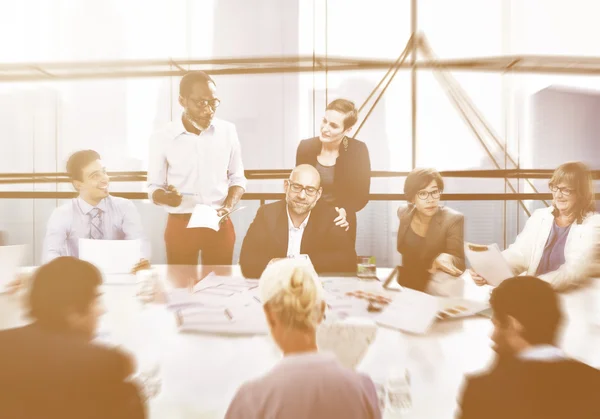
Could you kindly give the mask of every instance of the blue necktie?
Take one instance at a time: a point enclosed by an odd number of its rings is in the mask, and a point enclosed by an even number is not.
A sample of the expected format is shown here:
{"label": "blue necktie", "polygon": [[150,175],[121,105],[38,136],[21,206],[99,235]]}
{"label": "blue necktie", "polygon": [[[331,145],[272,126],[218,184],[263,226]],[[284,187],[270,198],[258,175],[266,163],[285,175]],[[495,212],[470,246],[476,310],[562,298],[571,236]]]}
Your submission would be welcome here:
{"label": "blue necktie", "polygon": [[102,219],[102,211],[98,208],[93,208],[90,212],[91,219],[90,234],[90,238],[93,239],[100,240],[104,238]]}

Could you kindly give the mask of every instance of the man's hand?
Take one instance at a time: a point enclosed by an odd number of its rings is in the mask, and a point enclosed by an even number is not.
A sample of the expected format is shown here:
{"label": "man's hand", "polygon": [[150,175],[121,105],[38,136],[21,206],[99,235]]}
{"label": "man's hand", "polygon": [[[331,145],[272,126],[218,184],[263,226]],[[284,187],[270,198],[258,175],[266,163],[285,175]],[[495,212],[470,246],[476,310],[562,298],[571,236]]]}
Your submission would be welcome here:
{"label": "man's hand", "polygon": [[463,272],[454,265],[452,256],[446,253],[442,253],[435,259],[429,271],[430,273],[434,273],[438,271],[441,271],[456,277],[460,276]]}
{"label": "man's hand", "polygon": [[7,283],[5,287],[7,293],[10,294],[16,294],[23,285],[24,283],[23,279],[19,277],[17,277],[17,278]]}
{"label": "man's hand", "polygon": [[[228,214],[232,211],[232,208],[230,206],[226,205],[223,206],[217,210],[217,215],[220,217],[222,217]],[[226,218],[225,216],[224,219]]]}
{"label": "man's hand", "polygon": [[335,207],[336,212],[337,211],[339,215],[334,219],[334,223],[338,226],[345,229],[345,231],[349,231],[349,224],[346,219],[346,212],[344,208],[341,208]]}
{"label": "man's hand", "polygon": [[20,273],[16,275],[16,278],[6,284],[5,289],[8,294],[14,294],[18,293],[22,289],[27,288],[32,277],[33,273]]}
{"label": "man's hand", "polygon": [[473,270],[469,268],[469,272],[473,280],[476,285],[481,286],[485,285],[488,283],[485,278],[484,278]]}
{"label": "man's hand", "polygon": [[131,272],[132,274],[136,274],[137,272],[142,270],[146,270],[150,269],[151,266],[149,261],[145,259],[142,258],[132,269]]}
{"label": "man's hand", "polygon": [[177,207],[181,204],[182,200],[182,196],[176,188],[172,185],[168,185],[166,189],[158,189],[153,193],[152,198],[154,202],[172,207]]}

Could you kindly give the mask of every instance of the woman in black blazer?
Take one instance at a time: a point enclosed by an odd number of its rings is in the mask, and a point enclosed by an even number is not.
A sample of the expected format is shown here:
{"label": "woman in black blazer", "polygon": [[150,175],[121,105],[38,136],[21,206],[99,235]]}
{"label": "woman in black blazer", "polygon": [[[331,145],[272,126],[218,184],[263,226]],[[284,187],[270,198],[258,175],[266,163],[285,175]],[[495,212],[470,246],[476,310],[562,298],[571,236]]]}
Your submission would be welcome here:
{"label": "woman in black blazer", "polygon": [[[414,169],[407,177],[404,184],[404,192],[409,205],[398,208],[399,226],[397,240],[397,250],[402,256],[402,264],[403,270],[401,284],[420,291],[425,291],[428,287],[433,274],[440,270],[452,277],[459,277],[465,269],[464,240],[464,216],[454,210],[438,205],[444,188],[444,183],[440,174],[433,169]],[[438,290],[434,287],[428,291],[435,293],[441,290],[438,285]]]}
{"label": "woman in black blazer", "polygon": [[358,119],[358,112],[353,102],[343,99],[336,99],[327,106],[325,115],[322,121],[319,136],[301,141],[297,150],[296,165],[309,164],[315,167],[321,175],[321,185],[323,189],[321,200],[338,208],[340,215],[344,216],[349,223],[350,235],[354,243],[356,239],[356,213],[362,209],[368,202],[370,190],[370,175],[371,169],[368,149],[365,143],[347,136]]}

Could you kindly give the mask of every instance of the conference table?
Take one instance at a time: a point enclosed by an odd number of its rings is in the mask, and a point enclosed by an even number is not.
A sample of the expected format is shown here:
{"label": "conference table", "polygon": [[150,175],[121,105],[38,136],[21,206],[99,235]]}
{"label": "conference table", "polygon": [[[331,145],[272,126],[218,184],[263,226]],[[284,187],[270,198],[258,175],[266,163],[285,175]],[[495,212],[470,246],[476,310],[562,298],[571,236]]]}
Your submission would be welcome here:
{"label": "conference table", "polygon": [[[173,288],[189,288],[212,272],[223,277],[241,277],[238,266],[160,266],[153,266],[164,292],[157,292],[151,302],[142,302],[138,297],[139,286],[134,275],[106,275],[102,291],[106,311],[99,328],[99,340],[110,345],[118,345],[135,354],[140,370],[156,370],[161,382],[161,392],[149,401],[149,418],[156,419],[222,418],[238,387],[246,381],[264,374],[281,359],[281,354],[269,335],[224,335],[204,333],[181,333],[172,310],[168,310],[164,298]],[[473,316],[467,318],[437,321],[425,335],[410,334],[378,326],[375,338],[356,368],[378,380],[392,370],[408,370],[411,378],[410,385],[413,406],[402,418],[454,418],[464,376],[485,369],[494,358],[489,339],[492,329],[490,318]],[[588,287],[560,295],[566,315],[560,338],[561,347],[571,356],[596,367],[600,366],[600,281],[594,280]],[[23,290],[21,294],[0,294],[0,329],[26,324]],[[477,287],[467,278],[459,278],[464,284],[464,298],[483,301],[489,298],[489,287]],[[356,279],[356,290],[382,291],[381,281],[367,281]],[[377,278],[385,278],[391,269],[377,268]]]}

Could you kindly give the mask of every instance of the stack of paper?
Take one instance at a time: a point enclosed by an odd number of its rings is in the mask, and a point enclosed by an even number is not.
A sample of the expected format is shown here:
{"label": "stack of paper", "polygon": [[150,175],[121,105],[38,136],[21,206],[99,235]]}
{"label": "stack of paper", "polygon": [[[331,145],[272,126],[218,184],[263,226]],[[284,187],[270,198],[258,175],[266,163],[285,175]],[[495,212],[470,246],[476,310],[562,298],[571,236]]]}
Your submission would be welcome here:
{"label": "stack of paper", "polygon": [[473,270],[483,277],[490,285],[497,286],[504,280],[514,276],[513,272],[502,255],[497,244],[487,245],[478,245],[465,242],[465,254]]}
{"label": "stack of paper", "polygon": [[396,296],[391,304],[385,308],[383,312],[376,317],[376,321],[379,325],[411,333],[420,334],[425,334],[429,329],[435,320],[439,309],[439,303],[437,298],[427,294],[409,289],[405,289]]}
{"label": "stack of paper", "polygon": [[[105,274],[129,274],[141,258],[141,244],[140,240],[107,240],[79,239],[79,258],[93,264],[97,267]],[[135,279],[132,275],[130,279],[131,283],[135,283]],[[122,281],[123,277],[118,279]]]}

